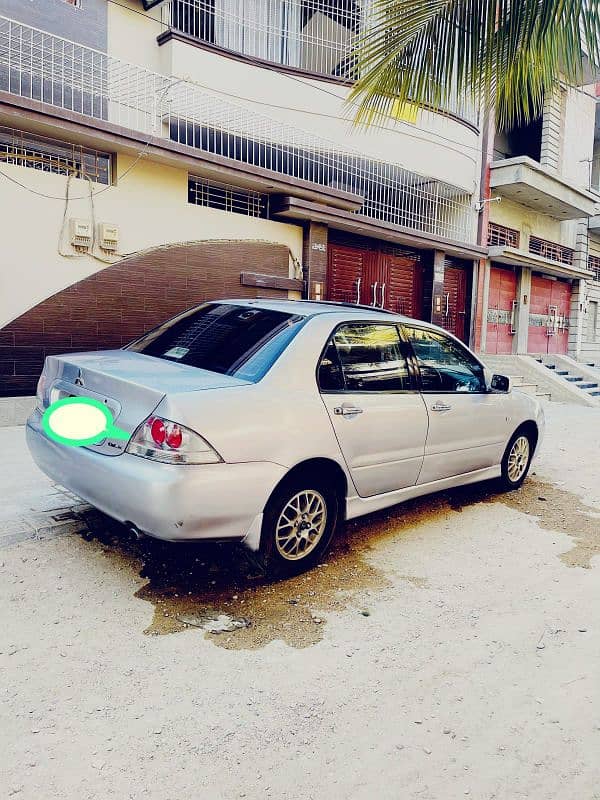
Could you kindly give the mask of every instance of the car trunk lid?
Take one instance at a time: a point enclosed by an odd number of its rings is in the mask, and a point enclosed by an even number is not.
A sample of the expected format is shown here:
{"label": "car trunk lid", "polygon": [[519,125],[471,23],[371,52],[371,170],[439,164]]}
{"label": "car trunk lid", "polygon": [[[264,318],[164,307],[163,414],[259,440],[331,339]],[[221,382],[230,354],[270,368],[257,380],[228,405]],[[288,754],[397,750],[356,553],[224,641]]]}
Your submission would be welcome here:
{"label": "car trunk lid", "polygon": [[[125,350],[50,356],[46,359],[43,375],[45,380],[44,406],[67,397],[79,396],[93,398],[106,405],[118,427],[131,434],[154,410],[164,397],[170,393],[182,393],[242,386],[249,383],[237,378]],[[126,441],[107,438],[89,448],[113,457],[122,453],[127,445]]]}

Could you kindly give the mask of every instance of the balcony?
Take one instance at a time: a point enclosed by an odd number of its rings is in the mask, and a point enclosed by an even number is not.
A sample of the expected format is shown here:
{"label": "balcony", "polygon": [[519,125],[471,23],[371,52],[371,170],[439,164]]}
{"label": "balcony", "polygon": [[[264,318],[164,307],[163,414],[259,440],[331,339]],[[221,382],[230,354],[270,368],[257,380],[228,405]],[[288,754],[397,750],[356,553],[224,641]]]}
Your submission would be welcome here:
{"label": "balcony", "polygon": [[405,169],[399,165],[364,157],[358,152],[213,95],[188,80],[164,76],[0,16],[0,93],[46,104],[44,108],[74,112],[78,120],[93,122],[91,129],[107,124],[133,134],[139,145],[169,147],[206,163],[243,176],[236,179],[247,182],[251,176],[255,186],[311,200],[319,192],[324,203],[346,209],[345,214],[394,229],[413,230],[434,238],[474,244],[474,215],[469,194],[455,187]]}
{"label": "balcony", "polygon": [[532,235],[522,235],[520,231],[490,222],[488,229],[488,251],[490,259],[495,262],[515,266],[521,266],[553,275],[574,278],[590,278],[591,265],[581,265],[576,256],[576,252],[573,248]]}
{"label": "balcony", "polygon": [[491,166],[491,188],[498,194],[509,199],[559,220],[579,219],[593,216],[597,211],[598,198],[589,192],[570,184],[552,172],[544,168],[537,162],[524,155],[493,162]]}
{"label": "balcony", "polygon": [[[359,77],[355,50],[358,39],[368,31],[374,9],[374,0],[359,0],[353,3],[345,0],[169,0],[161,6],[161,20],[166,30],[159,38],[160,43],[175,35],[256,63],[275,64],[287,70],[349,84]],[[477,124],[477,114],[471,103],[455,97],[442,110],[472,124]]]}

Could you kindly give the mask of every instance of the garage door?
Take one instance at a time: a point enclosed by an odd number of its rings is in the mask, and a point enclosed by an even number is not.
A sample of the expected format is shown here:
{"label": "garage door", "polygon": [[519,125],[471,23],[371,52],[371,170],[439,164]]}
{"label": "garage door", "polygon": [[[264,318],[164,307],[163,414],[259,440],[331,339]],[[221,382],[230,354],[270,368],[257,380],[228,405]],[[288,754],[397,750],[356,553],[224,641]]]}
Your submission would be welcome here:
{"label": "garage door", "polygon": [[514,340],[514,319],[517,291],[517,278],[516,273],[510,270],[494,267],[490,268],[490,276],[487,321],[486,352],[492,354],[511,354]]}

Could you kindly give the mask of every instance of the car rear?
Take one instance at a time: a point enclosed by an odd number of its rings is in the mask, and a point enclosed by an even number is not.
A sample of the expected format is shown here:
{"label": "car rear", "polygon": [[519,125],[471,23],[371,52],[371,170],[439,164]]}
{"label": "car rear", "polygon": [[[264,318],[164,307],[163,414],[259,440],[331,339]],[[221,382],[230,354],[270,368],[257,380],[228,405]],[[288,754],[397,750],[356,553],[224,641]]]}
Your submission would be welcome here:
{"label": "car rear", "polygon": [[[266,461],[236,461],[221,455],[217,442],[205,439],[198,423],[215,415],[224,392],[238,396],[240,409],[251,400],[252,390],[303,325],[302,316],[232,303],[212,303],[190,310],[150,332],[124,350],[48,357],[38,387],[37,406],[27,422],[27,442],[36,463],[48,476],[112,517],[144,533],[170,540],[205,538],[244,538],[285,469]],[[108,407],[117,426],[131,435],[128,441],[107,437],[96,444],[82,447],[68,446],[49,439],[42,427],[42,415],[53,402],[73,396],[94,398]],[[160,412],[185,395],[194,412],[191,419],[167,419]]]}

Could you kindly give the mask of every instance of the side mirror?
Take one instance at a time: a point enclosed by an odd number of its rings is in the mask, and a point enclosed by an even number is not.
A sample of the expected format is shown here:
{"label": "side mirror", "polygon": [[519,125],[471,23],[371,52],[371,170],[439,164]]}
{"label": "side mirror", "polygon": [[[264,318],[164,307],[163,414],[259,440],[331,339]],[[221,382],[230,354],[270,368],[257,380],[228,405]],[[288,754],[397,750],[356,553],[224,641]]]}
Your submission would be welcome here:
{"label": "side mirror", "polygon": [[498,374],[493,374],[491,379],[490,386],[491,390],[495,392],[506,393],[510,391],[511,387],[510,382],[510,378],[506,376]]}

